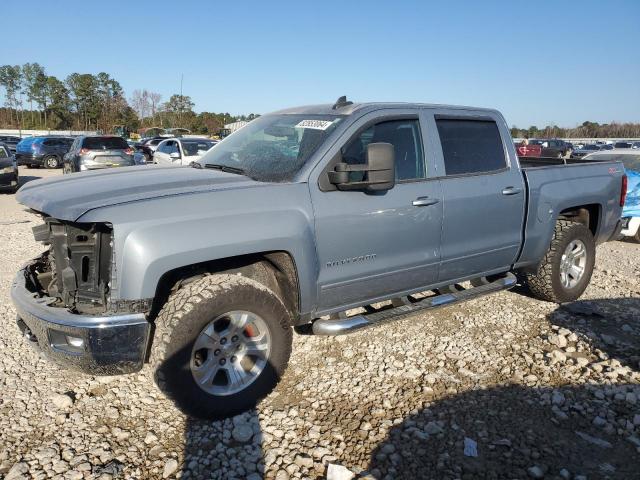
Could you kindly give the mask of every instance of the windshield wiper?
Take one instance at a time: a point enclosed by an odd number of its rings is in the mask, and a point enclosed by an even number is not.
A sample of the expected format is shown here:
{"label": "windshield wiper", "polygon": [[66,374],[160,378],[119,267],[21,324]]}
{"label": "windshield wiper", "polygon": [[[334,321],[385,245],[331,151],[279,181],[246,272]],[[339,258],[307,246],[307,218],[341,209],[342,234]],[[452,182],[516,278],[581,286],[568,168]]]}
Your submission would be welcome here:
{"label": "windshield wiper", "polygon": [[209,163],[205,164],[205,168],[215,169],[228,173],[238,174],[241,175],[245,175],[245,171],[241,168],[224,165],[218,164],[207,164]]}

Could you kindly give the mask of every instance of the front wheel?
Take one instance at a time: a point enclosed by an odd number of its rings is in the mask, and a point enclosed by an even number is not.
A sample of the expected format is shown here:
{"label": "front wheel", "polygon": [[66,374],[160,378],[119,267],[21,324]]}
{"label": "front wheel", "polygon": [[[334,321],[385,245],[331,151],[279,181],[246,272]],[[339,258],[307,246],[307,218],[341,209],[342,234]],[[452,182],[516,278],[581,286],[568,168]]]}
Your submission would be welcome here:
{"label": "front wheel", "polygon": [[580,297],[588,285],[592,274],[595,262],[595,243],[592,233],[585,225],[571,221],[559,220],[556,225],[549,249],[539,265],[535,273],[527,274],[526,279],[529,289],[534,296],[540,299],[557,303],[561,303],[573,301]]}
{"label": "front wheel", "polygon": [[239,275],[218,274],[209,275],[188,284],[170,296],[156,319],[155,344],[152,349],[150,363],[158,387],[186,413],[197,417],[211,419],[228,417],[252,408],[273,389],[286,369],[291,350],[292,336],[289,312],[275,293],[256,281]]}

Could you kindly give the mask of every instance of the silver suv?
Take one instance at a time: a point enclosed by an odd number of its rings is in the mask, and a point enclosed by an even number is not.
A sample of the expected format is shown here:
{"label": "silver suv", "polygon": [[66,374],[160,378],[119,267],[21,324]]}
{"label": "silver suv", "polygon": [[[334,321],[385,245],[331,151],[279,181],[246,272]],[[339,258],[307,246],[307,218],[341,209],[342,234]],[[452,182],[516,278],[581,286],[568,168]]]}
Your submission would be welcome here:
{"label": "silver suv", "polygon": [[115,167],[131,166],[135,165],[134,156],[134,151],[123,138],[116,136],[79,136],[74,142],[68,153],[64,157],[64,168],[63,173],[68,173]]}

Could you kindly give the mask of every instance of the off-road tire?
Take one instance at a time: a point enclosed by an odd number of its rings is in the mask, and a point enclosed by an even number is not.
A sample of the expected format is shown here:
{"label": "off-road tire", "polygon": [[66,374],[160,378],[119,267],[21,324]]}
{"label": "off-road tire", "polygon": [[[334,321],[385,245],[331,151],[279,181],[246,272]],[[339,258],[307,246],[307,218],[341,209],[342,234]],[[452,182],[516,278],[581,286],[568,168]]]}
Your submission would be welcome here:
{"label": "off-road tire", "polygon": [[[556,303],[561,303],[573,301],[580,297],[588,285],[593,271],[595,260],[595,242],[591,231],[583,224],[565,220],[557,220],[550,247],[540,263],[535,273],[526,275],[526,281],[529,291],[538,299]],[[576,286],[572,288],[566,288],[561,284],[560,275],[560,265],[562,256],[570,242],[577,239],[581,240],[586,247],[587,257],[584,274]]]}
{"label": "off-road tire", "polygon": [[44,157],[43,164],[45,168],[52,169],[59,168],[61,163],[59,158],[54,155]]}
{"label": "off-road tire", "polygon": [[[155,331],[150,357],[151,374],[160,390],[176,403],[180,409],[191,416],[208,419],[226,418],[252,408],[276,386],[287,366],[291,350],[292,334],[290,313],[275,293],[257,281],[240,275],[224,274],[213,274],[189,283],[170,295],[155,321]],[[254,381],[237,393],[223,396],[213,395],[204,391],[196,384],[190,369],[190,361],[194,342],[205,326],[218,316],[234,310],[245,310],[259,315],[267,324],[271,339],[271,348],[267,364],[264,369]]]}

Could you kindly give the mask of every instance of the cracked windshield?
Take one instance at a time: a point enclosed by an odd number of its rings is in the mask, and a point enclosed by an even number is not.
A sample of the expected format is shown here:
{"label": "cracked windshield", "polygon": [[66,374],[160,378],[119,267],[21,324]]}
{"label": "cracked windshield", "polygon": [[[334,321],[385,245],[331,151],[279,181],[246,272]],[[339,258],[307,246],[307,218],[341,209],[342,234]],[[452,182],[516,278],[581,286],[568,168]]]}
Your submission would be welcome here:
{"label": "cracked windshield", "polygon": [[335,129],[343,117],[336,115],[299,115],[266,115],[253,121],[226,139],[210,151],[199,162],[209,168],[225,168],[242,173],[258,181],[282,182],[292,179],[319,146]]}

